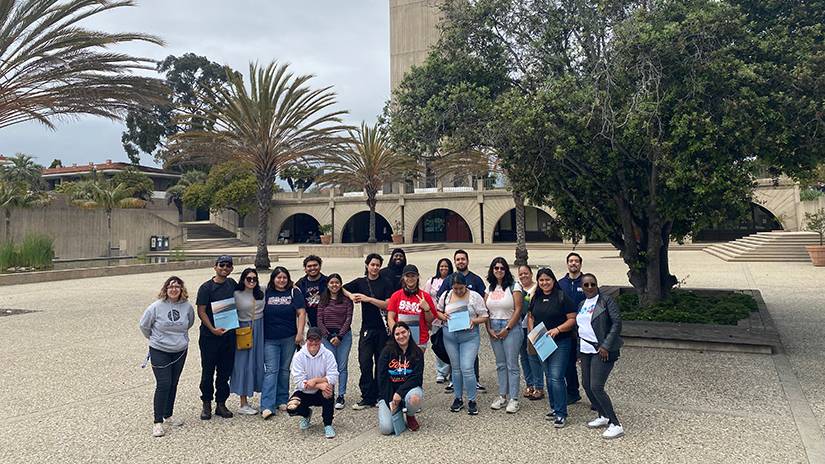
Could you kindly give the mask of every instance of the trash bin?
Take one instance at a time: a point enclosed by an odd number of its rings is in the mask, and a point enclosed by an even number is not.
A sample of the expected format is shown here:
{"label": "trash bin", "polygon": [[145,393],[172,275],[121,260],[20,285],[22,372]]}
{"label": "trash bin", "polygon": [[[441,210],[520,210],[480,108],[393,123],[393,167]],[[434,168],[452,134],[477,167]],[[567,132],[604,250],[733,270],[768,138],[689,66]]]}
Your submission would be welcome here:
{"label": "trash bin", "polygon": [[149,247],[150,251],[158,251],[158,236],[152,235],[150,238],[150,245]]}
{"label": "trash bin", "polygon": [[168,236],[162,236],[163,249],[164,251],[168,251],[169,249],[170,241],[170,237]]}

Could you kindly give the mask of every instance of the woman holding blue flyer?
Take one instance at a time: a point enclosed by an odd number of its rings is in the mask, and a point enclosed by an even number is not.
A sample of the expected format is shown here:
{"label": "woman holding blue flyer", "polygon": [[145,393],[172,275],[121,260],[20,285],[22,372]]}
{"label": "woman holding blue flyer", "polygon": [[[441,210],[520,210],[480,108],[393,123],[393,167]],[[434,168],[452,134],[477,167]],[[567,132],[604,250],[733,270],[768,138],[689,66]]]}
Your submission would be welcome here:
{"label": "woman holding blue flyer", "polygon": [[263,419],[268,419],[275,414],[278,406],[285,410],[289,394],[290,364],[295,350],[303,345],[304,329],[306,322],[305,300],[301,291],[293,287],[289,272],[286,268],[279,266],[272,271],[265,294],[264,321],[264,376],[261,403]]}
{"label": "woman holding blue flyer", "polygon": [[238,341],[242,338],[241,331],[251,329],[251,346],[247,347],[236,346],[234,366],[230,380],[230,392],[240,396],[240,405],[238,413],[248,415],[256,415],[258,411],[248,403],[249,398],[253,396],[255,392],[261,392],[262,388],[264,372],[264,323],[263,319],[264,305],[264,293],[260,287],[258,275],[254,268],[246,268],[242,273],[234,293],[240,328],[235,330]]}
{"label": "woman holding blue flyer", "polygon": [[590,428],[608,427],[602,435],[605,439],[619,438],[625,434],[616,415],[611,401],[604,388],[608,377],[619,355],[619,350],[623,343],[620,335],[622,324],[618,304],[614,299],[599,292],[597,280],[593,274],[587,273],[582,276],[582,287],[586,299],[579,304],[576,318],[579,331],[579,347],[582,363],[582,383],[587,396],[598,413],[598,417],[586,425]]}
{"label": "woman holding blue flyer", "polygon": [[477,415],[477,383],[474,368],[474,363],[480,347],[480,338],[478,326],[486,323],[488,319],[488,312],[483,298],[477,292],[468,290],[466,278],[461,272],[456,272],[450,277],[452,286],[450,290],[442,294],[439,300],[437,317],[441,320],[446,322],[446,330],[444,334],[444,343],[450,359],[454,389],[454,400],[450,408],[451,412],[459,412],[464,406],[463,397],[464,389],[467,394],[469,415]]}
{"label": "woman holding blue flyer", "polygon": [[[565,377],[570,352],[573,348],[571,333],[576,323],[576,309],[573,303],[559,287],[553,271],[549,268],[542,268],[537,273],[538,288],[528,307],[528,329],[533,345],[543,360],[543,367],[550,395],[551,410],[546,416],[546,420],[554,420],[554,427],[561,428],[566,425],[567,411],[567,399]],[[556,347],[549,355],[544,351],[539,349],[540,341],[542,346],[555,345]],[[552,340],[540,340],[536,337],[550,337]],[[539,333],[534,333],[535,328]]]}

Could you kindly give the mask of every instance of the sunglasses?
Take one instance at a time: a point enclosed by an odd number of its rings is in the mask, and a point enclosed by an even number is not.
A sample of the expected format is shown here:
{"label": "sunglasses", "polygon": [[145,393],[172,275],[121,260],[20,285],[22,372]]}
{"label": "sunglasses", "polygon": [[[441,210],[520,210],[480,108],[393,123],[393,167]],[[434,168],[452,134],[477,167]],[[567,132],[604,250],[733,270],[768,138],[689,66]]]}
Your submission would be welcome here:
{"label": "sunglasses", "polygon": [[217,267],[222,268],[232,268],[233,266],[233,264],[228,262],[222,262],[217,264]]}
{"label": "sunglasses", "polygon": [[501,266],[496,266],[492,269],[495,271],[502,271],[506,270],[506,268]]}
{"label": "sunglasses", "polygon": [[581,287],[586,288],[597,288],[597,284],[593,283],[585,283],[581,285],[583,286]]}
{"label": "sunglasses", "polygon": [[254,282],[258,282],[258,278],[256,277],[246,277],[245,280],[247,282],[253,283]]}

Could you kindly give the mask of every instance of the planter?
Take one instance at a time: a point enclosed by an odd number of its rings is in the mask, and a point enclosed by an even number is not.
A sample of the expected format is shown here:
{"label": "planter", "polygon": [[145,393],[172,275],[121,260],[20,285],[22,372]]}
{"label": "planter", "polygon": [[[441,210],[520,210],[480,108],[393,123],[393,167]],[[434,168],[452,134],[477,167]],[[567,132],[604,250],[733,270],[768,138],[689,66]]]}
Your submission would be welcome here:
{"label": "planter", "polygon": [[321,244],[326,245],[330,245],[332,242],[332,235],[322,235],[320,236]]}
{"label": "planter", "polygon": [[814,266],[821,267],[825,266],[825,245],[813,245],[805,247],[807,251]]}
{"label": "planter", "polygon": [[392,241],[394,245],[404,244],[404,239],[403,235],[399,234],[392,234]]}

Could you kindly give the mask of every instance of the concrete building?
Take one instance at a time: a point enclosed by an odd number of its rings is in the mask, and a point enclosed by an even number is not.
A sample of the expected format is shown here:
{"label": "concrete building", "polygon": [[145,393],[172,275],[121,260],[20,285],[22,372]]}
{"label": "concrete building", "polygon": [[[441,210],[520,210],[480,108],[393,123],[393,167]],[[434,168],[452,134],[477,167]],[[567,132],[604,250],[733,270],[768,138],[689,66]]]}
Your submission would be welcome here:
{"label": "concrete building", "polygon": [[390,68],[391,90],[395,89],[411,66],[421,64],[426,58],[430,47],[436,43],[438,38],[438,24],[440,20],[439,0],[390,0],[389,4],[390,12]]}
{"label": "concrete building", "polygon": [[120,162],[114,162],[110,159],[97,164],[91,162],[86,165],[73,164],[69,166],[43,169],[42,176],[47,183],[48,190],[53,190],[58,185],[64,182],[83,180],[89,177],[93,171],[98,175],[108,178],[129,168],[135,168],[149,177],[153,181],[154,198],[164,198],[166,190],[177,182],[182,176],[178,173],[157,168]]}

